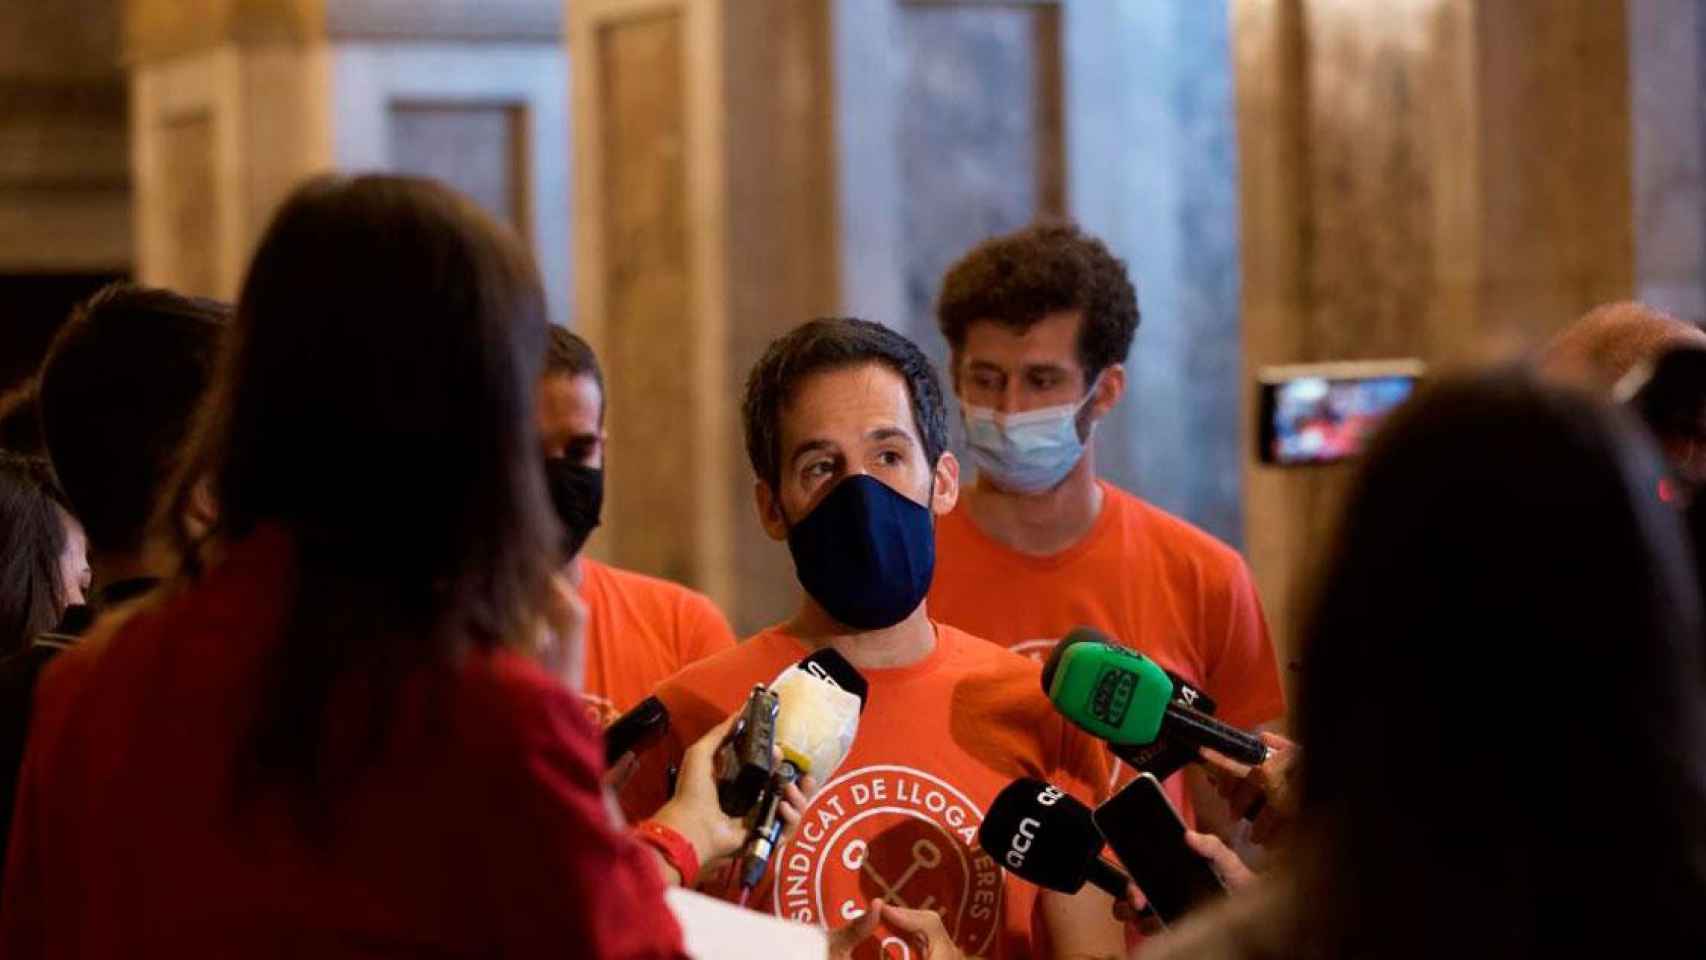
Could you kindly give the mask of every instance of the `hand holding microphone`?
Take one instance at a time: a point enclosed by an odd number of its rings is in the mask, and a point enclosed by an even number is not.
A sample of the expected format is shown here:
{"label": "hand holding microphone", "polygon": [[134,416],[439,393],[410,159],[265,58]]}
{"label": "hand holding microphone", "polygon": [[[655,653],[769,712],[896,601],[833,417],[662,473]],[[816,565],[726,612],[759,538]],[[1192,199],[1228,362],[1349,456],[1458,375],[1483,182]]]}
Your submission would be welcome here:
{"label": "hand holding microphone", "polygon": [[833,774],[851,750],[869,684],[847,660],[831,648],[815,652],[783,673],[769,688],[778,701],[774,742],[781,756],[756,804],[757,812],[742,849],[738,877],[742,900],[759,883],[781,838],[785,818],[781,815],[782,803],[791,790],[795,804],[804,803],[796,785],[811,776],[820,782]]}
{"label": "hand holding microphone", "polygon": [[1099,632],[1079,627],[1060,642],[1044,667],[1043,688],[1058,712],[1077,726],[1108,742],[1116,755],[1146,770],[1144,749],[1164,739],[1194,751],[1208,747],[1244,764],[1259,765],[1267,758],[1268,745],[1256,735],[1223,723],[1184,700],[1179,687],[1162,667],[1141,654],[1115,644]]}

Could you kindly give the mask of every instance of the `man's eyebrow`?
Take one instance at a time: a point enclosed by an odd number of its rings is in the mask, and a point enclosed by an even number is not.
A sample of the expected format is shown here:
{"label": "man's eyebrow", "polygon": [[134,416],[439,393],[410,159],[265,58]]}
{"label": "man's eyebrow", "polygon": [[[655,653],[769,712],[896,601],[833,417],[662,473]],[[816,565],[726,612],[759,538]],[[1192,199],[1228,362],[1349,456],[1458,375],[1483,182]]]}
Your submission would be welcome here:
{"label": "man's eyebrow", "polygon": [[867,433],[866,439],[878,442],[899,438],[911,443],[916,442],[911,433],[897,426],[878,427]]}
{"label": "man's eyebrow", "polygon": [[790,463],[795,461],[805,454],[815,452],[833,451],[838,448],[833,442],[824,438],[812,438],[800,442],[790,451],[787,459]]}

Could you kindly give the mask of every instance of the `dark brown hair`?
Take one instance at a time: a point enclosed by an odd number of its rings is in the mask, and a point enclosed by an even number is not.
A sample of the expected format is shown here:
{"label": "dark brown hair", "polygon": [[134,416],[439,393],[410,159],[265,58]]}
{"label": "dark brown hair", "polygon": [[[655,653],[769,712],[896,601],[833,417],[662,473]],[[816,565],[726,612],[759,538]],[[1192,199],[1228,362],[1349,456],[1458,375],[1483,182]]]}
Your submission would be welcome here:
{"label": "dark brown hair", "polygon": [[231,317],[229,305],[123,283],[110,285],[76,307],[53,341],[40,373],[40,412],[44,443],[62,487],[84,527],[92,549],[104,551],[134,550],[141,545],[158,498],[176,466],[177,456],[211,376],[219,335]]}
{"label": "dark brown hair", "polygon": [[63,500],[56,488],[46,460],[0,450],[0,570],[0,658],[27,647],[36,634],[55,627],[67,604],[59,561],[68,537],[62,510]]}
{"label": "dark brown hair", "polygon": [[259,777],[297,786],[308,800],[323,799],[331,774],[322,768],[323,714],[334,684],[359,673],[375,690],[375,742],[382,731],[386,692],[413,670],[445,663],[467,648],[488,649],[521,643],[537,625],[559,532],[547,499],[533,413],[547,327],[543,294],[532,260],[516,238],[461,196],[429,180],[384,176],[312,180],[289,197],[268,228],[250,267],[204,413],[162,522],[171,524],[193,576],[199,547],[183,519],[197,482],[208,481],[219,513],[211,538],[240,541],[265,523],[284,528],[296,546],[295,583],[247,761]]}
{"label": "dark brown hair", "polygon": [[939,329],[956,354],[962,349],[969,325],[988,320],[1022,333],[1051,313],[1080,310],[1083,318],[1078,337],[1078,353],[1087,386],[1106,367],[1125,361],[1140,320],[1136,292],[1123,263],[1100,241],[1067,222],[1044,222],[983,241],[947,270],[936,309]]}
{"label": "dark brown hair", "polygon": [[774,490],[780,483],[781,414],[802,381],[814,374],[873,363],[891,370],[906,383],[911,409],[927,463],[933,468],[948,446],[944,401],[935,370],[921,350],[906,337],[875,322],[854,318],[822,318],[811,320],[772,342],[748,376],[742,412],[747,453],[756,476]]}

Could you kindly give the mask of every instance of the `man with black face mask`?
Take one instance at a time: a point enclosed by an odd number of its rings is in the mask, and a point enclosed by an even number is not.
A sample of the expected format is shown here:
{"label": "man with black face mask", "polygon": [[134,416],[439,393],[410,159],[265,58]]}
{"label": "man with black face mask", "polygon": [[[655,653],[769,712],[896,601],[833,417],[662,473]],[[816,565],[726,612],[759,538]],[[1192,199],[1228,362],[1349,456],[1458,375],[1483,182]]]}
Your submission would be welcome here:
{"label": "man with black face mask", "polygon": [[615,568],[582,556],[582,548],[600,521],[603,498],[604,380],[595,354],[583,339],[563,328],[553,326],[538,401],[538,415],[550,495],[564,529],[563,549],[569,576],[589,608],[582,697],[597,714],[594,719],[605,725],[649,695],[657,685],[686,665],[734,645],[734,636],[726,618],[707,597],[674,583]]}
{"label": "man with black face mask", "polygon": [[788,544],[803,591],[794,617],[683,671],[658,690],[674,721],[664,748],[649,753],[621,796],[629,817],[642,818],[667,800],[667,769],[697,737],[741,704],[755,683],[766,683],[813,651],[831,647],[847,658],[870,684],[852,751],[830,781],[813,795],[797,829],[773,856],[771,870],[746,902],[788,919],[840,928],[874,910],[877,930],[854,956],[917,955],[920,935],[932,960],[971,954],[991,958],[1120,956],[1125,945],[1108,897],[1091,887],[1074,897],[1042,892],[1004,872],[999,857],[976,846],[977,829],[996,794],[1018,775],[1042,776],[1091,804],[1100,800],[1108,775],[1099,746],[1064,722],[1040,693],[1040,667],[1022,656],[929,618],[924,600],[935,568],[935,520],[952,509],[959,492],[959,467],[946,445],[945,409],[937,376],[915,344],[878,324],[852,319],[813,320],[773,343],[748,377],[743,416],[760,523],[772,538]]}

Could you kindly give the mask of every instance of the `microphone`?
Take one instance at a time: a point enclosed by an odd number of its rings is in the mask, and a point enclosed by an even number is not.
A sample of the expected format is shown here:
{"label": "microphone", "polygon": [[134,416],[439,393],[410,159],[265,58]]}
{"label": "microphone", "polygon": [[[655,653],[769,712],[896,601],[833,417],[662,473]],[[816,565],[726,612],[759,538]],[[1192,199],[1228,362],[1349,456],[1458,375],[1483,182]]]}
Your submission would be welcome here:
{"label": "microphone", "polygon": [[1146,656],[1117,645],[1090,628],[1080,627],[1057,647],[1058,657],[1051,657],[1052,670],[1045,673],[1047,695],[1057,711],[1074,724],[1117,747],[1150,746],[1162,737],[1195,750],[1206,746],[1248,766],[1260,765],[1267,757],[1267,745],[1255,735],[1223,723],[1203,711],[1183,703],[1166,671]]}
{"label": "microphone", "polygon": [[868,691],[868,682],[841,654],[829,648],[814,653],[783,672],[769,688],[780,700],[775,739],[783,760],[767,784],[740,858],[739,882],[744,894],[758,884],[776,847],[784,824],[779,813],[784,788],[809,774],[825,780],[842,764],[851,748]]}
{"label": "microphone", "polygon": [[1130,881],[1126,874],[1100,857],[1105,842],[1088,807],[1046,781],[1024,777],[1013,781],[997,795],[978,832],[978,842],[985,852],[1017,876],[1037,886],[1064,893],[1076,893],[1088,882],[1121,900]]}
{"label": "microphone", "polygon": [[[1147,745],[1108,743],[1109,751],[1137,771],[1151,773],[1162,781],[1200,758],[1193,745],[1179,743],[1164,735]],[[1173,702],[1212,715],[1218,707],[1213,698],[1190,681],[1163,667],[1163,671],[1174,686]],[[1101,635],[1088,628],[1081,628],[1070,633],[1055,646],[1044,663],[1041,680],[1045,696],[1049,693],[1052,681],[1065,650],[1074,644],[1102,642]]]}
{"label": "microphone", "polygon": [[665,735],[670,727],[670,713],[659,697],[653,696],[645,699],[610,724],[604,731],[606,763],[607,768],[612,767],[627,753],[637,753],[650,747]]}

